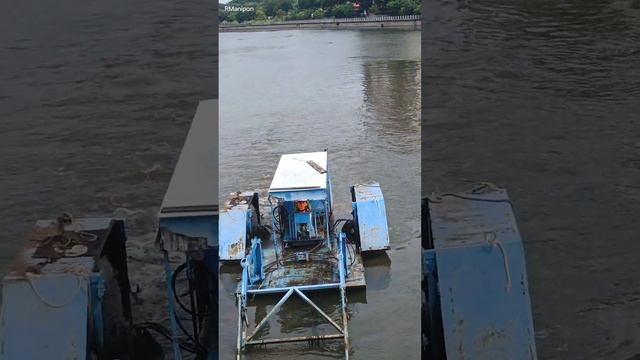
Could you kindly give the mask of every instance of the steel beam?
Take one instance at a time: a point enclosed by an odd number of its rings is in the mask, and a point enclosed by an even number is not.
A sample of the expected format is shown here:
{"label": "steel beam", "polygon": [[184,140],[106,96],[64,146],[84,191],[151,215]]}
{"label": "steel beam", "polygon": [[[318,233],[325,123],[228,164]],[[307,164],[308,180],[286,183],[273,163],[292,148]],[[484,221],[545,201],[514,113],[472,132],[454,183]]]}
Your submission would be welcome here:
{"label": "steel beam", "polygon": [[280,300],[262,320],[256,327],[254,330],[246,339],[248,341],[254,336],[257,334],[257,333],[268,320],[287,300],[293,293],[295,288],[291,288]]}
{"label": "steel beam", "polygon": [[263,345],[281,343],[295,342],[312,341],[317,340],[319,341],[324,340],[339,339],[344,336],[341,334],[331,334],[327,335],[306,336],[286,338],[272,339],[257,340],[247,341],[245,345]]}
{"label": "steel beam", "polygon": [[344,334],[344,332],[342,328],[332,319],[325,313],[314,303],[297,288],[294,288],[295,292],[304,300],[310,305],[326,319],[329,321],[331,325],[335,328],[342,334]]}

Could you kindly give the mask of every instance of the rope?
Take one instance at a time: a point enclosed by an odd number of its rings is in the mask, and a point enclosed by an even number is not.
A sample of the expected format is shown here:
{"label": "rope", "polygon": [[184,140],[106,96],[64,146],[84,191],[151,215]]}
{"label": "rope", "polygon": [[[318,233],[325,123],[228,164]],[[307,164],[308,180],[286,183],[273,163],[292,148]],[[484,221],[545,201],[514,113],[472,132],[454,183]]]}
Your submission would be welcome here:
{"label": "rope", "polygon": [[485,233],[485,238],[490,245],[494,247],[498,247],[500,249],[503,259],[505,272],[507,280],[506,285],[506,292],[510,294],[511,288],[511,278],[508,261],[508,256],[506,251],[502,243],[498,240],[495,232],[491,231]]}
{"label": "rope", "polygon": [[481,198],[452,193],[443,193],[445,194],[433,195],[427,198],[428,201],[434,203],[443,203],[442,197],[453,197],[465,200],[485,202],[500,203],[508,203],[513,209],[513,205],[511,201],[507,199],[495,199]]}
{"label": "rope", "polygon": [[[443,197],[452,197],[472,201],[488,202],[497,203],[508,203],[514,209],[513,203],[508,199],[493,199],[477,197],[462,194],[458,193],[445,193],[436,195],[435,193],[430,196],[425,197],[429,202],[436,203],[443,203]],[[486,183],[481,183],[470,190],[471,195],[479,195],[491,191],[498,189],[498,187],[494,184],[484,182]]]}
{"label": "rope", "polygon": [[76,296],[82,289],[82,283],[80,279],[80,276],[76,276],[77,287],[74,291],[69,299],[60,304],[55,304],[50,302],[43,297],[37,289],[32,281],[31,277],[27,277],[27,281],[35,294],[39,298],[41,302],[48,306],[52,308],[61,308],[65,307],[71,303]]}

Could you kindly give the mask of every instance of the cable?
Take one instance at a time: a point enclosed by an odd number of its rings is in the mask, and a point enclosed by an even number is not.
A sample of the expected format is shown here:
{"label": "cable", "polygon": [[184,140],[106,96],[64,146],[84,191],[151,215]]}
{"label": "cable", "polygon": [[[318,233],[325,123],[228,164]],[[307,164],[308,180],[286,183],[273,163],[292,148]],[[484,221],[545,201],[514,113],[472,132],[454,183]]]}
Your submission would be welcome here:
{"label": "cable", "polygon": [[345,222],[352,220],[353,219],[345,218],[341,218],[336,220],[335,220],[331,228],[333,234],[334,233],[335,233],[336,228],[339,223],[344,221]]}
{"label": "cable", "polygon": [[[182,263],[184,264],[179,265],[173,273],[171,279],[171,285],[175,300],[178,304],[183,310],[191,315],[202,317],[210,316],[213,314],[205,313],[199,313],[185,306],[181,301],[176,289],[177,278],[178,274],[186,269],[187,263]],[[184,294],[190,294],[193,292],[188,292]],[[207,271],[211,275],[211,274]]]}
{"label": "cable", "polygon": [[174,315],[176,319],[176,322],[178,326],[187,338],[192,341],[196,349],[202,351],[206,351],[199,342],[199,341],[192,336],[186,329],[183,325],[179,318],[177,313],[175,312],[174,311]]}
{"label": "cable", "polygon": [[[288,213],[284,205],[277,205],[277,206],[273,208],[272,215],[274,220],[274,224],[277,225],[277,229],[273,230],[282,237],[284,234],[285,229],[286,225],[284,221],[285,218],[288,218]],[[278,211],[278,215],[276,217],[276,211]]]}
{"label": "cable", "polygon": [[351,261],[349,265],[349,267],[350,269],[355,262],[356,251],[353,244],[349,242],[347,242],[347,249],[351,248],[350,254],[353,253],[353,256],[351,257]]}
{"label": "cable", "polygon": [[[183,310],[192,316],[192,321],[196,322],[198,317],[207,317],[213,315],[208,313],[199,313],[192,309],[186,307],[181,301],[176,290],[177,275],[187,268],[187,263],[185,262],[178,266],[171,276],[171,285],[175,300]],[[201,355],[205,355],[207,351],[197,339],[187,331],[177,313],[178,312],[174,312],[176,323],[180,329],[184,334],[193,344],[190,352]],[[190,289],[186,294],[193,296],[194,289]],[[214,276],[208,270],[204,270],[211,276]]]}
{"label": "cable", "polygon": [[[145,322],[143,323],[135,324],[133,327],[137,329],[150,329],[154,331],[162,336],[169,341],[173,341],[173,338],[169,329],[159,323],[151,322]],[[193,345],[186,342],[182,339],[178,339],[178,344],[180,348],[191,353],[197,354],[197,349],[194,348]]]}
{"label": "cable", "polygon": [[506,250],[501,242],[497,238],[496,232],[491,231],[485,233],[485,239],[488,243],[494,247],[498,247],[502,253],[504,266],[506,277],[506,291],[508,294],[511,290],[511,278],[508,260],[508,256]]}
{"label": "cable", "polygon": [[513,209],[513,205],[511,201],[507,199],[494,199],[480,198],[452,193],[446,193],[437,195],[437,201],[430,197],[425,197],[429,202],[436,203],[443,203],[442,197],[453,197],[465,200],[485,202],[500,203],[508,203]]}

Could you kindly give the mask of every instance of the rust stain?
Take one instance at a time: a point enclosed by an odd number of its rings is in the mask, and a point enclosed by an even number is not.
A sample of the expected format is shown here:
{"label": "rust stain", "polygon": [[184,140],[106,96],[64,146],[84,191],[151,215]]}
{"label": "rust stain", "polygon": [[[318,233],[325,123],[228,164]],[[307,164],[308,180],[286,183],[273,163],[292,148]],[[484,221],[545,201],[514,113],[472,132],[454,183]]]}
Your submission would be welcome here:
{"label": "rust stain", "polygon": [[234,193],[231,193],[229,199],[226,201],[225,206],[225,210],[230,210],[234,208],[235,206],[243,204],[247,204],[246,200],[241,195],[240,197],[241,193],[242,192],[238,191]]}
{"label": "rust stain", "polygon": [[491,329],[480,336],[478,340],[478,347],[483,350],[490,348],[497,342],[505,339],[506,337],[504,333],[495,329]]}
{"label": "rust stain", "polygon": [[236,256],[240,254],[241,255],[245,255],[241,253],[243,249],[243,243],[242,245],[243,239],[241,238],[235,243],[233,243],[229,245],[227,249],[228,251],[229,256],[235,257]]}

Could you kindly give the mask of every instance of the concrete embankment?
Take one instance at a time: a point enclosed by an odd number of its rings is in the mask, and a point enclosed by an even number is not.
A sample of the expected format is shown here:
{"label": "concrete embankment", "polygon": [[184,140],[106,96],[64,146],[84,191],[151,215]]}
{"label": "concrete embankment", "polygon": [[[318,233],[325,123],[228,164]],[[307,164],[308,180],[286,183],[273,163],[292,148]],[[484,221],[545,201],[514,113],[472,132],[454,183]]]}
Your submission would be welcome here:
{"label": "concrete embankment", "polygon": [[409,16],[399,17],[387,17],[375,19],[360,18],[346,19],[333,19],[313,20],[291,21],[267,24],[220,24],[219,28],[219,32],[265,31],[287,30],[298,29],[331,29],[335,30],[346,29],[411,29],[418,30],[421,26],[421,18],[418,16]]}

